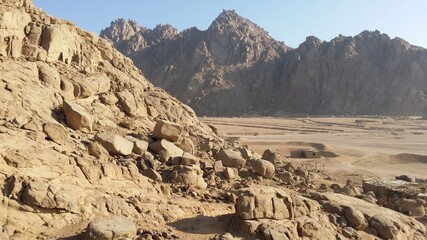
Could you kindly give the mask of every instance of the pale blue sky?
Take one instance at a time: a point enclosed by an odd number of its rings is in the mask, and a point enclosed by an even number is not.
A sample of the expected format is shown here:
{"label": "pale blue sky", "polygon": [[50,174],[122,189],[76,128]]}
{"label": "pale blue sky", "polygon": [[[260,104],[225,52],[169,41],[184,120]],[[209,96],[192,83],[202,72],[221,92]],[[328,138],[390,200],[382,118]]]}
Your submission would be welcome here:
{"label": "pale blue sky", "polygon": [[157,24],[171,24],[179,30],[195,26],[201,30],[206,30],[214,19],[220,14],[223,9],[229,10],[235,9],[238,14],[253,21],[269,32],[272,37],[292,47],[296,47],[305,40],[306,36],[313,35],[328,41],[339,34],[350,36],[356,35],[364,30],[378,30],[392,37],[400,37],[415,45],[427,48],[427,0],[421,0],[283,0],[155,0],[53,0],[33,0],[34,4],[50,14],[73,22],[83,29],[98,33],[104,28],[110,25],[111,21],[117,18],[135,19],[141,26],[152,28]]}

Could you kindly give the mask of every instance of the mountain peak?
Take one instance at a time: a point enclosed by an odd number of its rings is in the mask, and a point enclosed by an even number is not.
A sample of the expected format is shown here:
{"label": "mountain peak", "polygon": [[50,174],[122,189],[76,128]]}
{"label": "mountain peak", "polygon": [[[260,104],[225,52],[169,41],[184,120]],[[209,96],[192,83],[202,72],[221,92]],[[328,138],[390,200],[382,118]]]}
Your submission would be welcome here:
{"label": "mountain peak", "polygon": [[250,20],[245,18],[241,16],[234,10],[223,10],[219,15],[213,22],[212,24],[225,25],[234,25],[243,24],[247,25],[248,24],[254,25],[256,24],[250,21]]}

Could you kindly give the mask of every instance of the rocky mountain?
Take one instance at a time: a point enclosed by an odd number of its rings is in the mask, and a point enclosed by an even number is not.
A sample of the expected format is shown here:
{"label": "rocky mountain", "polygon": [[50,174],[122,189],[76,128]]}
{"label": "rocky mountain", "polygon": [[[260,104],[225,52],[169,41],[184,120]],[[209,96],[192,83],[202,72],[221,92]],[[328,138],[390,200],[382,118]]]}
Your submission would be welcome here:
{"label": "rocky mountain", "polygon": [[[212,128],[200,122],[192,109],[149,83],[131,61],[115,50],[108,41],[78,28],[67,21],[49,16],[32,4],[30,0],[1,0],[0,8],[0,239],[237,239],[233,236],[245,239],[327,239],[374,238],[401,239],[424,239],[427,233],[424,225],[413,218],[375,204],[375,195],[362,193],[361,188],[349,182],[345,187],[333,187],[348,195],[337,194],[327,187],[323,193],[317,192],[316,174],[295,166],[271,151],[262,158],[248,149],[226,141],[216,134]],[[412,200],[405,205],[424,212],[425,202]],[[160,44],[153,40],[146,44]],[[356,195],[367,200],[356,199]],[[233,61],[234,57],[223,61]]]}
{"label": "rocky mountain", "polygon": [[241,17],[235,11],[223,11],[207,30],[203,31],[193,28],[179,32],[170,26],[158,26],[152,30],[138,26],[134,21],[117,20],[101,32],[101,36],[111,40],[118,50],[130,57],[152,83],[166,90],[195,109],[196,113],[203,115],[218,116],[308,114],[423,115],[427,114],[427,50],[410,44],[402,39],[397,38],[393,39],[377,31],[373,32],[365,31],[354,37],[337,36],[328,43],[310,35],[297,49],[292,49],[270,37],[267,32],[249,20]]}

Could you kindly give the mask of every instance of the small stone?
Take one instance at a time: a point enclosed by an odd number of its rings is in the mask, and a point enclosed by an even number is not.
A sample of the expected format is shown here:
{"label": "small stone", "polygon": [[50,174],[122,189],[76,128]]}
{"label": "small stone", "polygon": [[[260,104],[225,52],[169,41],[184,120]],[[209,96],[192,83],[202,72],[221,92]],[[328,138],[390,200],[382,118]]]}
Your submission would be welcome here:
{"label": "small stone", "polygon": [[61,124],[53,123],[47,123],[43,125],[43,129],[44,133],[48,136],[49,139],[61,145],[66,143],[68,139],[68,134],[66,129]]}

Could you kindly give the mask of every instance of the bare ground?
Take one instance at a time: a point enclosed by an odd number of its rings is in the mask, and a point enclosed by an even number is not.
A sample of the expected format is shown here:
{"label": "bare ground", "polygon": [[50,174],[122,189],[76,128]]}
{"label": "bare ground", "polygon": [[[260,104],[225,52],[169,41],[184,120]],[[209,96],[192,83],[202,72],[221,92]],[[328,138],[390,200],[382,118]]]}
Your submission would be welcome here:
{"label": "bare ground", "polygon": [[297,149],[308,149],[319,150],[322,154],[322,158],[315,160],[291,159],[291,161],[301,164],[318,164],[327,173],[343,183],[348,178],[361,183],[361,179],[372,177],[393,178],[397,175],[405,174],[417,178],[427,179],[427,121],[415,118],[398,119],[386,118],[322,118],[309,117],[305,118],[203,118],[202,121],[218,128],[220,133],[232,140],[236,140],[240,143],[248,145],[261,155],[266,148],[274,148],[284,156],[290,156],[290,150]]}

